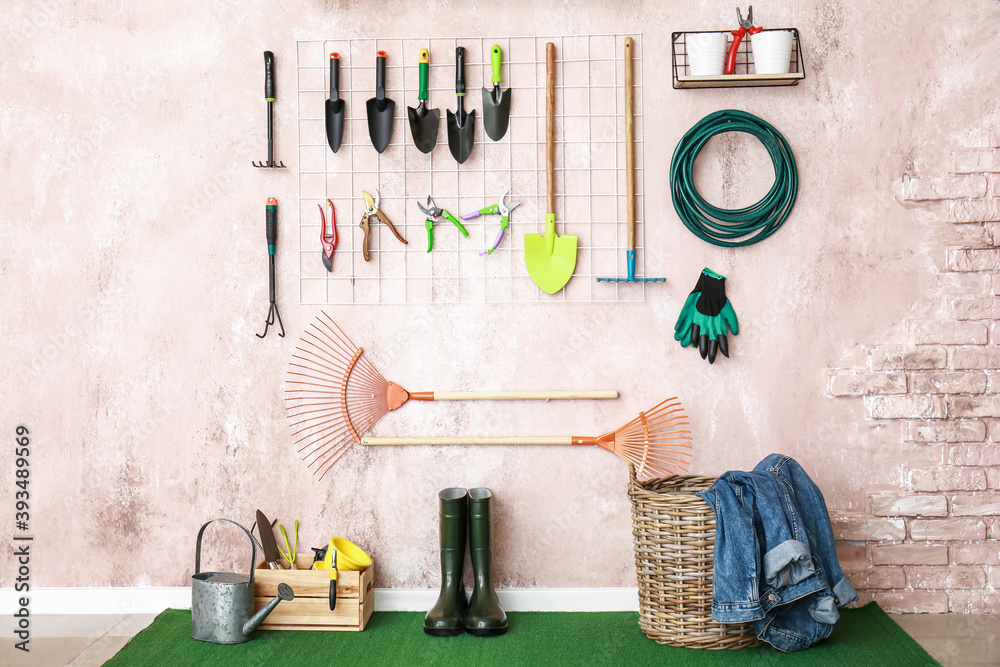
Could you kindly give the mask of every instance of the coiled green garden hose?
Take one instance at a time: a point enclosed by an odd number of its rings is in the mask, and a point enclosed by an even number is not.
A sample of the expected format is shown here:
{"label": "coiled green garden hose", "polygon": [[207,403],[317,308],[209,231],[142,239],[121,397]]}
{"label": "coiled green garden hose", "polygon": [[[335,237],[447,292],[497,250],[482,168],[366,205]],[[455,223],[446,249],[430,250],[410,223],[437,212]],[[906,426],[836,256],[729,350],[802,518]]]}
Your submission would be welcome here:
{"label": "coiled green garden hose", "polygon": [[[798,188],[798,177],[794,157],[786,140],[775,128],[765,121],[747,112],[736,110],[720,110],[707,116],[693,126],[678,143],[671,162],[670,179],[673,204],[678,215],[689,230],[704,241],[723,247],[739,247],[756,243],[768,237],[778,230],[787,218],[796,200]],[[707,142],[714,136],[726,132],[745,132],[756,136],[764,145],[772,160],[775,176],[775,180],[769,192],[756,203],[742,209],[723,209],[708,203],[695,188],[692,171],[695,161]]]}

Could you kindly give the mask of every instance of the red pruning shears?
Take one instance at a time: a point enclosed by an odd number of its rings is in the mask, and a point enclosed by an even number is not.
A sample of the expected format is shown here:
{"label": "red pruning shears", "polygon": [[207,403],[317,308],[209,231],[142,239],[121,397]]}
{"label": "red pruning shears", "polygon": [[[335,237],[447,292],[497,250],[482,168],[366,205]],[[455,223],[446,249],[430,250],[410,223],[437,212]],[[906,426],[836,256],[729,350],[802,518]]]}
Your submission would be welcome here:
{"label": "red pruning shears", "polygon": [[739,8],[737,8],[738,21],[741,26],[737,29],[730,32],[734,37],[729,51],[725,71],[726,74],[733,74],[735,69],[736,56],[740,45],[746,34],[754,35],[762,31],[762,27],[754,27],[753,24],[752,4],[748,10],[748,15],[746,20],[743,19]]}
{"label": "red pruning shears", "polygon": [[326,200],[331,209],[331,218],[332,230],[328,236],[327,231],[327,226],[323,206],[322,204],[318,204],[321,216],[321,231],[322,257],[323,263],[328,272],[332,272],[332,261],[333,253],[337,246],[338,240],[335,208],[333,202],[329,199]]}

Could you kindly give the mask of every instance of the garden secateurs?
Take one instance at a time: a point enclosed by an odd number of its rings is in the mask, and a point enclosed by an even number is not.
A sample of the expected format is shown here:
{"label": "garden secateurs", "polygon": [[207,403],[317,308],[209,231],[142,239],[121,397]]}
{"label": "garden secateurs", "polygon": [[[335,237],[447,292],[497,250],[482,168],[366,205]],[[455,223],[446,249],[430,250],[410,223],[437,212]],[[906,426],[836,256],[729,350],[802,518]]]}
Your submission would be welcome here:
{"label": "garden secateurs", "polygon": [[335,208],[332,200],[327,199],[327,203],[330,207],[331,211],[331,221],[332,229],[329,235],[327,233],[327,227],[325,215],[322,204],[318,204],[319,209],[321,216],[321,234],[320,238],[322,247],[322,260],[324,265],[328,272],[332,272],[332,261],[333,253],[337,246],[338,240]]}
{"label": "garden secateurs", "polygon": [[466,220],[475,218],[481,215],[501,215],[501,227],[492,247],[487,250],[480,253],[480,256],[491,254],[498,247],[502,240],[509,225],[510,215],[511,211],[518,206],[521,202],[515,201],[508,206],[504,204],[505,198],[509,195],[509,191],[500,196],[498,204],[486,207],[474,212],[462,216]]}
{"label": "garden secateurs", "polygon": [[469,236],[468,232],[459,221],[451,213],[444,209],[435,205],[430,195],[427,196],[427,208],[418,202],[418,206],[425,215],[428,216],[425,220],[425,226],[427,230],[428,243],[427,252],[431,252],[433,248],[433,225],[437,222],[439,222],[442,217],[449,221],[457,227],[465,238]]}
{"label": "garden secateurs", "polygon": [[379,192],[376,188],[374,199],[367,191],[362,191],[366,206],[365,211],[361,219],[360,226],[364,232],[362,248],[365,261],[370,261],[370,256],[368,247],[370,234],[370,223],[373,219],[376,222],[381,221],[388,225],[392,233],[401,243],[406,244],[408,243],[398,232],[391,221],[379,208],[380,198]]}
{"label": "garden secateurs", "polygon": [[744,37],[748,34],[753,35],[761,32],[763,27],[753,27],[753,11],[751,5],[748,9],[748,15],[746,20],[743,19],[739,8],[737,8],[737,14],[740,27],[732,31],[733,39],[727,58],[725,70],[725,74],[730,75],[734,73],[735,69],[736,56],[740,45]]}

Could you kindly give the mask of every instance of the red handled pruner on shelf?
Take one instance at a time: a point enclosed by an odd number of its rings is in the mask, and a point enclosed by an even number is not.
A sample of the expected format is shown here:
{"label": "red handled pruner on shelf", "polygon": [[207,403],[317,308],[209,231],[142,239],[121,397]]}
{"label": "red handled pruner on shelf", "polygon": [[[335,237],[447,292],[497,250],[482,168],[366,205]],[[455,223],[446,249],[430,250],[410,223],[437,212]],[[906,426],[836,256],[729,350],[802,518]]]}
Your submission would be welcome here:
{"label": "red handled pruner on shelf", "polygon": [[444,209],[435,205],[430,195],[427,196],[427,208],[418,202],[418,206],[427,217],[425,220],[425,225],[427,232],[428,242],[427,253],[431,252],[433,248],[433,225],[443,217],[457,227],[464,237],[468,237],[468,232],[459,221],[451,213]]}
{"label": "red handled pruner on shelf", "polygon": [[509,192],[509,191],[501,195],[498,204],[486,207],[478,211],[463,215],[463,219],[467,220],[475,218],[481,215],[501,215],[501,227],[492,247],[487,250],[480,253],[480,256],[491,254],[498,247],[502,240],[509,225],[510,215],[511,211],[518,206],[521,202],[515,201],[511,203],[509,207],[503,203]]}
{"label": "red handled pruner on shelf", "polygon": [[748,9],[748,15],[746,20],[743,19],[739,8],[737,8],[738,21],[741,26],[737,29],[730,32],[733,36],[733,40],[729,50],[726,63],[725,74],[730,75],[735,72],[736,57],[739,47],[744,37],[748,34],[753,35],[762,31],[763,27],[755,27],[752,25],[753,21],[752,4]]}
{"label": "red handled pruner on shelf", "polygon": [[331,219],[332,229],[329,235],[327,232],[327,227],[323,204],[318,204],[321,216],[321,229],[322,261],[328,272],[332,272],[332,261],[333,253],[337,246],[338,240],[335,208],[332,200],[327,199],[327,203],[331,209]]}

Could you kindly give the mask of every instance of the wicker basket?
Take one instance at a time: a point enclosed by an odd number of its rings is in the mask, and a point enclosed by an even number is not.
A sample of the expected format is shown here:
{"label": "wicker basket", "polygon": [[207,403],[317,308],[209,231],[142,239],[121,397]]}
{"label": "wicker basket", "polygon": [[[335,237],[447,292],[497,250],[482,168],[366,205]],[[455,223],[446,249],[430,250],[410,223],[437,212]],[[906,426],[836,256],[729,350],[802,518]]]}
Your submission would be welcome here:
{"label": "wicker basket", "polygon": [[662,644],[681,647],[708,649],[739,649],[759,644],[751,624],[722,624],[713,621],[711,617],[715,516],[709,505],[695,494],[710,487],[716,478],[691,476],[673,476],[638,482],[634,468],[630,466],[629,496],[631,501],[640,608],[639,626],[647,637]]}

